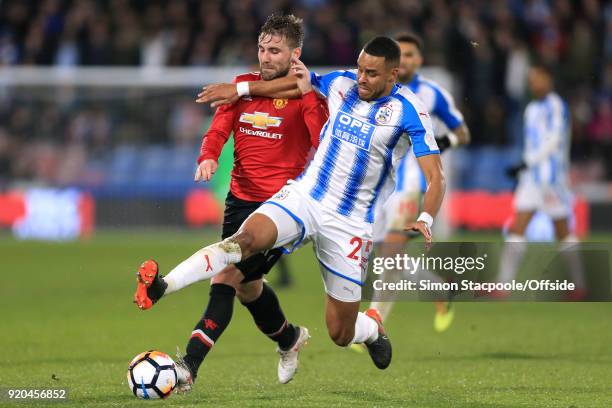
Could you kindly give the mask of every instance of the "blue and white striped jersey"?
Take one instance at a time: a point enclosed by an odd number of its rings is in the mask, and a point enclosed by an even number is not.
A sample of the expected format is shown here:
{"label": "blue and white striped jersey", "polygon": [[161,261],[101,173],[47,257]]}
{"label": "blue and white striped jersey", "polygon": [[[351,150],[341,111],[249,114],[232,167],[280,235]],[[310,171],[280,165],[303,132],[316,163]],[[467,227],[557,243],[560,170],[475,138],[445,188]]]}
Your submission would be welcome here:
{"label": "blue and white striped jersey", "polygon": [[524,115],[524,151],[523,158],[528,167],[526,175],[533,183],[546,185],[563,184],[567,182],[567,177],[570,133],[569,128],[569,118],[567,106],[558,94],[551,92],[543,99],[531,101],[526,107]]}
{"label": "blue and white striped jersey", "polygon": [[327,98],[329,117],[321,132],[321,142],[311,164],[297,182],[321,205],[342,215],[372,223],[374,219],[374,211],[377,200],[385,201],[394,188],[396,166],[408,151],[411,145],[416,157],[431,154],[439,154],[428,113],[414,93],[404,86],[396,85],[390,95],[371,101],[359,100],[356,76],[356,70],[334,72],[321,76],[311,73],[311,82],[316,89]]}
{"label": "blue and white striped jersey", "polygon": [[[427,79],[420,75],[415,74],[411,82],[407,85],[417,96],[423,103],[427,111],[431,116],[434,131],[434,135],[438,136],[456,128],[464,122],[463,116],[460,111],[456,108],[453,98],[448,91],[434,81]],[[414,155],[408,154],[401,162],[398,168],[396,191],[404,191],[407,189],[413,190],[419,186],[422,192],[426,190],[426,181],[415,159]]]}

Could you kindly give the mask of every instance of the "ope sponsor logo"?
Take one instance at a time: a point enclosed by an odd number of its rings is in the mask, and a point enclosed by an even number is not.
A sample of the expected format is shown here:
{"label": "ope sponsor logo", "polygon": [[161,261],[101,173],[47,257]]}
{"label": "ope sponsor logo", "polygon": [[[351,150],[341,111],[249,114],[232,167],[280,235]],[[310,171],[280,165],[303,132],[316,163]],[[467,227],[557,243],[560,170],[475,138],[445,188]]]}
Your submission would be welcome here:
{"label": "ope sponsor logo", "polygon": [[353,144],[359,148],[366,150],[369,150],[372,136],[375,128],[373,124],[361,120],[345,112],[339,112],[335,119],[332,131],[333,136],[346,142]]}

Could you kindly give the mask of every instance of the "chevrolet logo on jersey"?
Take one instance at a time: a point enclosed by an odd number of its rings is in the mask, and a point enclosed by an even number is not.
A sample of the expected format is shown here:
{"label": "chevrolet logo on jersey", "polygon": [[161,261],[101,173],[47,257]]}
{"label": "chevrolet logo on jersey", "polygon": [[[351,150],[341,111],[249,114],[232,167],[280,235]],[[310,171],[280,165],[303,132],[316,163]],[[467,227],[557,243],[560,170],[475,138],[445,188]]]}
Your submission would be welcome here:
{"label": "chevrolet logo on jersey", "polygon": [[253,128],[260,129],[266,129],[269,127],[279,127],[282,121],[282,117],[272,117],[266,112],[256,112],[252,113],[242,113],[238,122],[250,124]]}

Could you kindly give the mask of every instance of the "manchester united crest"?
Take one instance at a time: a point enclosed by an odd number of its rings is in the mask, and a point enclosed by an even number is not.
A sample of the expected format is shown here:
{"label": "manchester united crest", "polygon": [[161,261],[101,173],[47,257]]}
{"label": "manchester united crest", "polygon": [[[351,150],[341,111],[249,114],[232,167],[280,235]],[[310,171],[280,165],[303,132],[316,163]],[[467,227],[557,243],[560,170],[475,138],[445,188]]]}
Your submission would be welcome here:
{"label": "manchester united crest", "polygon": [[273,99],[273,103],[274,107],[278,110],[280,110],[286,107],[288,103],[288,99]]}

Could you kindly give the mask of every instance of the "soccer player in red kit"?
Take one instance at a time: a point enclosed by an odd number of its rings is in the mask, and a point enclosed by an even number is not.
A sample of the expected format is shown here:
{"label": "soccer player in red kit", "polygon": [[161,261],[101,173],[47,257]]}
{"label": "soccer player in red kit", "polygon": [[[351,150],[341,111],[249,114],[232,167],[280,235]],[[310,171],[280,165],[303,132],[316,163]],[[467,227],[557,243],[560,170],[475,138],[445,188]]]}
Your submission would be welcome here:
{"label": "soccer player in red kit", "polygon": [[[234,167],[231,174],[230,191],[226,200],[222,236],[223,240],[234,234],[247,217],[291,179],[296,178],[305,168],[310,150],[318,146],[320,131],[328,116],[326,103],[311,91],[299,99],[243,98],[231,105],[225,105],[217,109],[210,127],[204,137],[195,177],[196,181],[209,181],[217,168],[217,159],[230,134],[234,132]],[[277,343],[280,356],[278,378],[281,383],[288,383],[296,373],[298,353],[309,337],[307,328],[291,325],[284,316],[275,293],[263,280],[263,275],[267,273],[282,255],[282,249],[274,249],[253,256],[227,268],[212,280],[208,305],[200,321],[196,324],[186,348],[186,355],[178,361],[179,390],[188,391],[203,360],[231,320],[235,295],[249,311],[260,330]],[[261,71],[239,75],[234,82],[269,80],[289,75],[292,57],[299,58],[304,35],[302,20],[292,15],[271,15],[262,27],[258,41],[258,57]],[[171,282],[164,281],[154,261],[146,261],[139,269],[135,301],[141,309],[148,309],[161,297],[175,291]]]}

